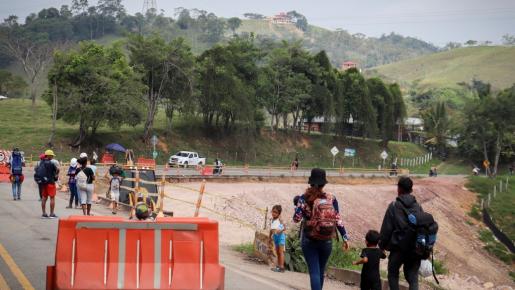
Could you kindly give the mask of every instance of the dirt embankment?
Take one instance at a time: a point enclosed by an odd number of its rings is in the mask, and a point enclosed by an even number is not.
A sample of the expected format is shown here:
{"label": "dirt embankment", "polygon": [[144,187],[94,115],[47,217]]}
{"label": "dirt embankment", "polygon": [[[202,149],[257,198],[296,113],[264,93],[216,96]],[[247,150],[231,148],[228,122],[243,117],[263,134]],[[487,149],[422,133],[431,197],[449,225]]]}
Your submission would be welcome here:
{"label": "dirt embankment", "polygon": [[[445,262],[450,274],[443,278],[443,285],[451,289],[474,289],[487,282],[492,282],[496,285],[514,285],[508,274],[510,268],[487,253],[478,238],[477,229],[467,214],[476,198],[475,194],[464,188],[464,177],[438,177],[438,178],[415,179],[414,194],[425,210],[432,213],[438,221],[440,227],[436,252],[436,258]],[[307,185],[298,183],[269,183],[248,182],[244,183],[207,183],[201,214],[220,221],[220,238],[221,244],[229,245],[252,241],[255,227],[263,227],[265,213],[261,209],[270,208],[275,204],[281,204],[283,208],[283,220],[291,220],[293,209],[292,199],[295,195],[302,194]],[[334,193],[338,199],[346,227],[350,235],[352,244],[359,247],[363,246],[365,233],[370,229],[379,230],[386,207],[396,196],[395,180],[391,179],[361,180],[355,179],[352,184],[328,184],[327,190]],[[198,195],[195,191],[200,187],[200,183],[184,183],[180,184],[167,184],[166,193],[171,199],[167,199],[165,203],[166,209],[173,210],[176,216],[192,216]]]}

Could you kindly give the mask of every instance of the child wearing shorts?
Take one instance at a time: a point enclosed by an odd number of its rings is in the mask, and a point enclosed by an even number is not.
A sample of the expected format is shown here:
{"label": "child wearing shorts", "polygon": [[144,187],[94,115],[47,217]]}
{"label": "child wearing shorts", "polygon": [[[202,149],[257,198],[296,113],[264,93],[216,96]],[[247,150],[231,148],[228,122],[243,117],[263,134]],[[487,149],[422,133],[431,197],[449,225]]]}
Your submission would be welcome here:
{"label": "child wearing shorts", "polygon": [[112,214],[117,214],[117,204],[119,200],[120,194],[120,186],[122,182],[122,178],[120,177],[119,172],[113,172],[113,177],[111,178],[110,185],[110,193],[112,209]]}
{"label": "child wearing shorts", "polygon": [[277,272],[285,272],[284,263],[284,254],[285,250],[286,238],[285,231],[286,229],[280,217],[282,210],[281,205],[274,205],[272,209],[272,220],[271,224],[270,237],[273,241],[277,255],[277,266],[271,269],[272,271]]}

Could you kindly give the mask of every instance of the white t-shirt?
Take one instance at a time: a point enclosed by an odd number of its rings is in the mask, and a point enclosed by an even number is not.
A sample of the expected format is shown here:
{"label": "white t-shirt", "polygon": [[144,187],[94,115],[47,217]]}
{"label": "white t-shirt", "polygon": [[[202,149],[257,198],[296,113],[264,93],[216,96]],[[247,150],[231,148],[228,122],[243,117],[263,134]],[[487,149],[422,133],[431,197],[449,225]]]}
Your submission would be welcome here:
{"label": "white t-shirt", "polygon": [[276,220],[272,220],[271,225],[271,229],[274,230],[283,230],[284,228],[284,226],[279,219],[274,219]]}

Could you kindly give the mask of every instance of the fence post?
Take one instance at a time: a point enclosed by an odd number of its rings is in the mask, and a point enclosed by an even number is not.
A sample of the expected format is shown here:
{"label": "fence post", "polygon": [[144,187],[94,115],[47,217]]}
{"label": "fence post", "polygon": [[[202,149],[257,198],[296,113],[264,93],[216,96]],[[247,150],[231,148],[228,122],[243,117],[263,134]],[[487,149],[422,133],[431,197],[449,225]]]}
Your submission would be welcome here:
{"label": "fence post", "polygon": [[508,187],[509,179],[507,176],[506,179],[505,185],[506,191],[508,191]]}
{"label": "fence post", "polygon": [[194,217],[198,217],[199,214],[199,210],[201,206],[202,199],[205,189],[206,180],[203,180],[200,188],[199,193],[198,199],[196,205],[195,214],[194,212]]}
{"label": "fence post", "polygon": [[496,196],[497,191],[497,187],[494,185],[493,194],[494,199]]}
{"label": "fence post", "polygon": [[503,184],[502,180],[500,180],[499,187],[499,192],[502,192],[503,190]]}
{"label": "fence post", "polygon": [[264,218],[264,223],[263,228],[265,231],[267,227],[268,211],[268,207],[267,205]]}
{"label": "fence post", "polygon": [[482,211],[484,208],[484,199],[481,199],[481,202],[480,207]]}
{"label": "fence post", "polygon": [[489,208],[490,206],[491,199],[491,195],[489,192],[488,197],[487,207]]}

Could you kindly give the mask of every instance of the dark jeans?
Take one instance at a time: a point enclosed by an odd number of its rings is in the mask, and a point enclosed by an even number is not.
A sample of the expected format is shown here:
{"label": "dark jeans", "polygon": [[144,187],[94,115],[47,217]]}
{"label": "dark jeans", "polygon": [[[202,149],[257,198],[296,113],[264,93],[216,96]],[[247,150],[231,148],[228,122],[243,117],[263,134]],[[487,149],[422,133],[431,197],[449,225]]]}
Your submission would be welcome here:
{"label": "dark jeans", "polygon": [[75,200],[75,206],[78,206],[80,199],[79,201],[79,196],[77,187],[76,183],[69,183],[70,194],[69,207],[70,205],[70,208]]}
{"label": "dark jeans", "polygon": [[310,277],[311,289],[314,290],[320,290],[323,288],[325,268],[331,253],[332,249],[332,241],[330,240],[326,241],[312,240],[303,236],[301,247],[308,267]]}
{"label": "dark jeans", "polygon": [[419,258],[415,258],[409,254],[405,254],[399,251],[392,251],[389,256],[388,265],[388,280],[389,286],[391,290],[399,290],[399,271],[402,264],[403,266],[404,276],[407,281],[409,285],[409,290],[418,290],[418,273],[421,261]]}

